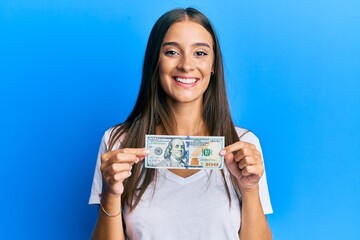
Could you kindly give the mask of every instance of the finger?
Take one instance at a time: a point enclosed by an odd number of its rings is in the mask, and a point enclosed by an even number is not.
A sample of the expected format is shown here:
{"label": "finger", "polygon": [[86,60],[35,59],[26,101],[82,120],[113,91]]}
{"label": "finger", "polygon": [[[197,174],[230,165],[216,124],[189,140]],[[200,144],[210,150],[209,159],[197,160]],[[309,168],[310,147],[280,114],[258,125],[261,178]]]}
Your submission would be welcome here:
{"label": "finger", "polygon": [[104,172],[106,168],[107,168],[113,164],[116,163],[126,163],[133,164],[138,162],[139,160],[139,159],[136,155],[132,154],[122,153],[118,153],[114,155],[108,160],[107,160],[101,164],[100,168],[102,172]]}
{"label": "finger", "polygon": [[107,166],[108,166],[114,163],[128,163],[133,164],[138,162],[139,160],[139,159],[135,154],[127,153],[119,153],[114,155],[107,161],[103,163]]}
{"label": "finger", "polygon": [[123,193],[124,189],[123,183],[122,182],[118,182],[114,185],[113,185],[112,189],[113,193],[120,195]]}
{"label": "finger", "polygon": [[257,158],[250,156],[246,157],[245,157],[240,160],[238,164],[239,168],[242,169],[248,166],[255,165],[259,164],[259,162]]}
{"label": "finger", "polygon": [[121,182],[125,179],[131,176],[132,172],[130,171],[125,171],[118,173],[113,176],[114,181],[121,181]]}
{"label": "finger", "polygon": [[255,149],[245,147],[240,150],[236,152],[235,157],[235,161],[239,162],[242,159],[246,157],[253,157],[257,159],[261,160],[261,153]]}
{"label": "finger", "polygon": [[[109,168],[112,168],[118,166],[120,165],[113,165],[117,163],[129,164],[133,165],[132,164],[138,161],[136,156],[134,155],[127,156],[123,154],[119,154],[114,156],[110,160],[101,163],[100,169],[103,175],[107,173]],[[115,172],[115,169],[114,170]]]}
{"label": "finger", "polygon": [[241,141],[238,141],[234,143],[225,147],[225,148],[220,151],[220,155],[224,155],[223,156],[231,152],[235,152],[245,147],[253,149],[257,149],[256,148],[253,144]]}
{"label": "finger", "polygon": [[113,163],[134,163],[139,161],[139,159],[135,154],[123,153],[119,153],[115,155],[108,161],[112,164]]}
{"label": "finger", "polygon": [[148,155],[150,152],[150,151],[144,148],[121,148],[123,149],[119,149],[111,151],[110,151],[102,155],[101,158],[104,161],[106,161],[112,158],[113,156],[118,154],[121,153],[133,154],[140,157]]}
{"label": "finger", "polygon": [[123,171],[131,171],[132,167],[132,165],[128,163],[115,163],[113,164],[112,164],[106,168],[103,174],[106,175],[111,176]]}
{"label": "finger", "polygon": [[238,165],[238,163],[234,161],[234,158],[230,156],[232,154],[228,154],[228,155],[224,156],[224,159],[225,163],[230,171],[234,175],[238,175],[234,172],[240,172],[237,165]]}
{"label": "finger", "polygon": [[111,178],[107,178],[106,181],[104,178],[104,184],[105,188],[103,189],[103,193],[104,191],[119,195],[123,192],[124,186],[123,188],[123,183],[120,181],[114,182],[109,179]]}
{"label": "finger", "polygon": [[123,171],[108,177],[107,180],[109,186],[111,187],[115,185],[119,182],[123,182],[122,181],[130,176],[131,176],[131,171]]}
{"label": "finger", "polygon": [[124,148],[123,151],[125,153],[131,154],[135,154],[136,156],[141,157],[147,156],[150,152],[151,151],[145,148]]}
{"label": "finger", "polygon": [[234,154],[230,152],[230,153],[225,155],[224,157],[225,161],[229,164],[234,162]]}
{"label": "finger", "polygon": [[243,168],[241,172],[242,176],[248,176],[253,175],[259,178],[261,178],[261,177],[263,173],[263,167],[260,165],[250,165],[252,166],[247,166],[244,168]]}

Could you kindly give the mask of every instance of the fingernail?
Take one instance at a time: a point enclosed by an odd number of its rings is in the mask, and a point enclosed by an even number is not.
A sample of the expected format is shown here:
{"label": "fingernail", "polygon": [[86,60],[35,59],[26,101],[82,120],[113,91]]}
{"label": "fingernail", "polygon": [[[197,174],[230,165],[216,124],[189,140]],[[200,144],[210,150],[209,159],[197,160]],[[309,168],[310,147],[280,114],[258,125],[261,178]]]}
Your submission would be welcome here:
{"label": "fingernail", "polygon": [[224,150],[222,150],[218,153],[223,156],[224,155],[226,154],[226,150],[222,149]]}
{"label": "fingernail", "polygon": [[130,172],[129,170],[129,176],[133,175],[132,174],[131,170]]}
{"label": "fingernail", "polygon": [[145,154],[149,154],[150,152],[150,150],[146,149],[143,151]]}
{"label": "fingernail", "polygon": [[139,162],[139,158],[137,156],[136,161],[137,164]]}

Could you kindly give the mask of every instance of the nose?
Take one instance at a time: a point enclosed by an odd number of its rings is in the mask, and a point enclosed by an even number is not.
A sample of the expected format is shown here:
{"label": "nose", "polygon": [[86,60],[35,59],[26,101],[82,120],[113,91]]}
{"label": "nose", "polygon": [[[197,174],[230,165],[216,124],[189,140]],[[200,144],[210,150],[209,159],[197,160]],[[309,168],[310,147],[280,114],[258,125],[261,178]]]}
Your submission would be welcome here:
{"label": "nose", "polygon": [[179,60],[177,67],[180,71],[181,70],[185,72],[188,72],[194,70],[195,66],[193,65],[195,65],[191,56],[187,54],[183,54]]}

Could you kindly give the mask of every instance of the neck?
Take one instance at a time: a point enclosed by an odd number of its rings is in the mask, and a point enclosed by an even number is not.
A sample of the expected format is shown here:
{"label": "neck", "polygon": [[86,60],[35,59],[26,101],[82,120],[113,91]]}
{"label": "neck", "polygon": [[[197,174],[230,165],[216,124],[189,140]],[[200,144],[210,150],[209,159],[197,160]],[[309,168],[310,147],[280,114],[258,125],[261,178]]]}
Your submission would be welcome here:
{"label": "neck", "polygon": [[176,121],[176,129],[175,133],[178,135],[192,136],[201,135],[208,135],[208,131],[205,122],[203,118],[203,101],[197,101],[189,103],[176,103],[168,101],[169,105]]}

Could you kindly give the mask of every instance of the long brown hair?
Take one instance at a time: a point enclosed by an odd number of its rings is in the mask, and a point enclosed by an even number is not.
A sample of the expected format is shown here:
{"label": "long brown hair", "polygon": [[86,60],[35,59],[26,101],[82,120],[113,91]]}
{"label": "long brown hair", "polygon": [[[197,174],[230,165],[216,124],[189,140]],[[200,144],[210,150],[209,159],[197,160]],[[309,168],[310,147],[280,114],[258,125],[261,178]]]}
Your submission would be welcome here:
{"label": "long brown hair", "polygon": [[[161,125],[162,134],[174,134],[173,130],[176,125],[176,121],[165,99],[166,96],[159,83],[159,56],[163,40],[168,30],[172,24],[186,19],[197,23],[204,27],[212,36],[214,48],[214,73],[211,77],[209,85],[203,96],[203,117],[210,135],[215,136],[225,136],[225,142],[227,146],[239,140],[230,113],[225,84],[222,57],[218,39],[210,22],[205,15],[193,8],[187,8],[185,9],[177,8],[166,13],[159,18],[152,29],[148,41],[143,65],[142,80],[136,103],[132,111],[124,123],[116,125],[112,130],[109,142],[109,151],[113,148],[114,144],[122,138],[121,143],[121,148],[131,147],[132,148],[141,148],[145,146],[145,134],[156,134],[156,127]],[[124,191],[122,195],[122,203],[128,204],[131,210],[136,207],[146,189],[155,178],[156,170],[143,167],[143,162],[133,165],[132,175],[124,181]],[[224,182],[229,199],[229,203],[231,203],[229,188],[222,171]]]}

